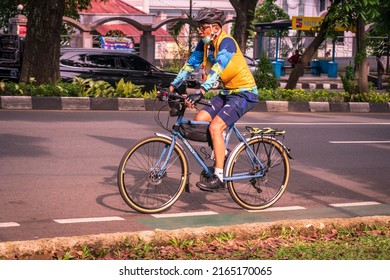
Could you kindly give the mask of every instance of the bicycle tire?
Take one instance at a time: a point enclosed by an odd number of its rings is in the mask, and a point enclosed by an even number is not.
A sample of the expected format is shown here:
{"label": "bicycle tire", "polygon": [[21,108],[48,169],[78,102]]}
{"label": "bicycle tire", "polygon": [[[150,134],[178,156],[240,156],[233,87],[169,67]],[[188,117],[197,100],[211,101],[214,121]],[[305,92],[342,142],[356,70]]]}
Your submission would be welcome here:
{"label": "bicycle tire", "polygon": [[160,160],[164,150],[167,151],[172,142],[169,138],[159,137],[154,137],[143,139],[125,153],[118,168],[117,179],[119,191],[124,201],[133,209],[140,213],[151,214],[161,212],[172,206],[177,200],[185,188],[187,182],[188,172],[188,163],[185,152],[176,144],[168,161],[166,169],[161,176],[157,176],[160,170],[164,158]]}
{"label": "bicycle tire", "polygon": [[[266,170],[264,177],[253,179],[244,179],[227,181],[229,192],[234,201],[239,205],[245,209],[252,210],[261,210],[269,207],[278,201],[285,191],[288,184],[290,173],[290,168],[289,159],[286,151],[275,139],[268,137],[254,137],[247,142],[264,165]],[[253,166],[250,162],[246,152],[246,146],[242,144],[233,151],[228,160],[226,167],[226,177],[233,177],[237,174],[252,172],[252,174],[258,171]]]}

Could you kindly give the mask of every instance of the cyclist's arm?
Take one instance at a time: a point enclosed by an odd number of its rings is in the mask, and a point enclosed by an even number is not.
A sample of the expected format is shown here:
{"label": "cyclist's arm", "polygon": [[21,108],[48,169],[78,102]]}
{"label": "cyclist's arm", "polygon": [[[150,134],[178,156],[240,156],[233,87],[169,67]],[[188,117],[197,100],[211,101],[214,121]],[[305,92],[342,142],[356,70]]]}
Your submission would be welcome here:
{"label": "cyclist's arm", "polygon": [[230,61],[232,57],[237,51],[236,45],[232,38],[227,37],[222,40],[220,45],[218,51],[216,58],[205,81],[201,86],[206,93],[210,89],[211,89],[213,84],[218,80],[221,74],[224,70]]}
{"label": "cyclist's arm", "polygon": [[171,84],[173,87],[177,88],[187,79],[190,74],[191,73],[201,65],[203,61],[204,45],[203,41],[201,40],[200,40],[195,49],[185,64],[181,69],[178,74],[174,80]]}

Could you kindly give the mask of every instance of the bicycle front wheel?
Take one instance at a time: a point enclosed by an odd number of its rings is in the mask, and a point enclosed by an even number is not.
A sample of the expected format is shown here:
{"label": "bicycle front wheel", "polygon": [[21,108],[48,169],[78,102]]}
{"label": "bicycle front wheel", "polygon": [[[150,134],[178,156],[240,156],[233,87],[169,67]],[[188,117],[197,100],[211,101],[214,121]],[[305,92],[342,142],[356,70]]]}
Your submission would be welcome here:
{"label": "bicycle front wheel", "polygon": [[[236,203],[245,209],[252,210],[261,210],[271,206],[283,195],[288,183],[290,171],[289,159],[286,151],[278,142],[271,138],[257,137],[248,141],[249,146],[263,164],[264,170],[256,163],[253,154],[249,151],[247,147],[243,144],[229,157],[226,168],[227,172],[227,177],[235,177],[241,179],[235,179],[227,182],[230,194]],[[261,177],[251,177],[251,176],[263,173]]]}
{"label": "bicycle front wheel", "polygon": [[172,152],[169,156],[169,149],[172,144],[171,140],[163,137],[152,137],[141,141],[125,153],[118,168],[117,180],[120,193],[125,202],[132,208],[138,212],[151,214],[160,212],[165,210],[175,203],[185,188],[188,174],[188,163],[185,155],[182,149],[176,144]]}

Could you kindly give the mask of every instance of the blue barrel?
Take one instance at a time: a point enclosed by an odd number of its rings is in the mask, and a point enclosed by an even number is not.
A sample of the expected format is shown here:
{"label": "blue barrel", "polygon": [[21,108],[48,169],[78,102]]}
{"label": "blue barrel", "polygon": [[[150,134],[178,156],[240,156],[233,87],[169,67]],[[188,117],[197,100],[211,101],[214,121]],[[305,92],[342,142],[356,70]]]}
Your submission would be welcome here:
{"label": "blue barrel", "polygon": [[285,67],[284,69],[285,61],[283,60],[278,60],[278,63],[281,63],[281,76],[285,76]]}
{"label": "blue barrel", "polygon": [[281,77],[282,69],[282,63],[278,61],[274,61],[273,63],[272,61],[273,67],[275,71],[276,78],[280,78]]}
{"label": "blue barrel", "polygon": [[326,74],[328,73],[328,65],[329,61],[327,60],[321,59],[323,60],[320,60],[321,73]]}
{"label": "blue barrel", "polygon": [[337,78],[338,70],[338,63],[333,62],[329,62],[328,65],[328,77]]}
{"label": "blue barrel", "polygon": [[312,68],[311,69],[311,74],[314,75],[319,75],[321,74],[321,70],[320,61],[316,60],[313,60],[311,64]]}

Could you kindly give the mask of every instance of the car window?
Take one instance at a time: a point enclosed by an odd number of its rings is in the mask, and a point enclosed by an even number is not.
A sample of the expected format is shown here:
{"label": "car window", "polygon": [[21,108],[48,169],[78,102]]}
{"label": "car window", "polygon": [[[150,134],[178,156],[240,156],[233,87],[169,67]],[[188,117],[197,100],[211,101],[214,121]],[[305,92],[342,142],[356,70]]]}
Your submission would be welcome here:
{"label": "car window", "polygon": [[85,58],[84,67],[99,68],[116,68],[115,63],[115,57],[108,55],[87,55]]}
{"label": "car window", "polygon": [[145,71],[149,71],[150,68],[148,64],[142,59],[136,56],[127,56],[125,57],[120,57],[120,67],[127,70],[134,70]]}
{"label": "car window", "polygon": [[75,55],[67,59],[62,59],[61,58],[60,63],[64,65],[76,67],[80,67],[84,66],[84,63],[85,55]]}

